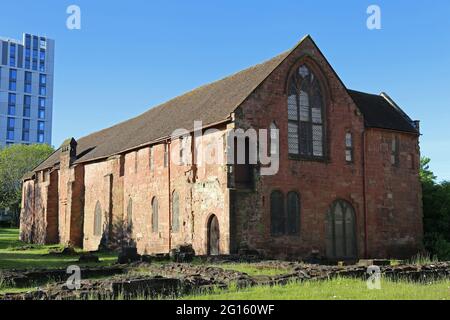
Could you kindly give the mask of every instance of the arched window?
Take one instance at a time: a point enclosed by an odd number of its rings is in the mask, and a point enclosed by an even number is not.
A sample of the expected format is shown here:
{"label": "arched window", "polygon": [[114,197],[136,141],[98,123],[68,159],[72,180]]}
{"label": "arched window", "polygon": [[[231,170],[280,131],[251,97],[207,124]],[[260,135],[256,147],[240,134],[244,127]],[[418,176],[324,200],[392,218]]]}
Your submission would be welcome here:
{"label": "arched window", "polygon": [[156,197],[154,197],[152,201],[152,232],[158,232],[158,201]]}
{"label": "arched window", "polygon": [[298,235],[300,230],[300,201],[299,196],[297,192],[289,192],[287,198],[287,233],[290,235]]}
{"label": "arched window", "polygon": [[94,235],[97,236],[101,236],[102,234],[102,210],[101,205],[99,201],[98,200],[95,207],[94,218]]}
{"label": "arched window", "polygon": [[179,230],[179,196],[177,192],[175,190],[172,195],[172,231],[174,232],[178,232]]}
{"label": "arched window", "polygon": [[289,84],[288,101],[288,147],[290,155],[311,158],[323,158],[325,154],[324,138],[325,134],[324,125],[324,103],[321,86],[318,79],[315,75],[306,65],[301,65],[291,77]]}
{"label": "arched window", "polygon": [[346,201],[340,200],[336,200],[331,206],[328,212],[326,221],[327,225],[327,257],[334,259],[344,259],[357,257],[356,230],[355,211],[352,205]]}
{"label": "arched window", "polygon": [[285,234],[285,227],[286,223],[285,218],[284,201],[282,192],[278,191],[272,191],[270,198],[270,203],[271,225],[271,234],[275,236],[277,235],[281,235]]}
{"label": "arched window", "polygon": [[132,200],[130,197],[128,202],[127,209],[127,227],[128,231],[131,231],[132,229],[133,220],[132,216],[133,206]]}
{"label": "arched window", "polygon": [[353,137],[351,132],[347,132],[345,136],[345,157],[347,162],[349,163],[353,162]]}

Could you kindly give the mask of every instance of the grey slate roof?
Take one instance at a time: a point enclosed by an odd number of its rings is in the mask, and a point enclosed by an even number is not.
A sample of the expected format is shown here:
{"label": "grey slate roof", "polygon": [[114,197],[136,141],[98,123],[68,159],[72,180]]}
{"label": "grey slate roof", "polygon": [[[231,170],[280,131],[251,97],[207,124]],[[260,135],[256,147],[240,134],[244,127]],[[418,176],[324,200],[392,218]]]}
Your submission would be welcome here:
{"label": "grey slate roof", "polygon": [[386,98],[381,95],[377,95],[351,90],[348,91],[353,100],[364,116],[366,127],[379,128],[418,134],[418,131],[411,119],[399,109],[391,104]]}
{"label": "grey slate roof", "polygon": [[[123,151],[138,147],[170,136],[175,129],[182,128],[189,130],[193,129],[194,120],[201,121],[205,126],[227,120],[231,114],[270,74],[289,54],[292,49],[264,63],[256,65],[226,78],[198,88],[151,109],[139,116],[79,139],[77,147],[77,163],[108,157]],[[39,171],[50,167],[59,162],[59,149],[33,171]]]}
{"label": "grey slate roof", "polygon": [[[290,54],[295,48],[279,55],[272,59],[244,70],[226,78],[198,88],[151,109],[141,115],[108,128],[78,139],[76,164],[106,158],[119,153],[152,143],[170,136],[175,129],[182,128],[192,131],[194,120],[202,121],[204,126],[226,121],[230,115]],[[349,90],[349,93],[365,117],[367,126],[417,133],[414,127],[404,119],[402,115],[396,110],[382,97]],[[59,163],[60,150],[59,149],[32,171],[35,172],[50,168]]]}

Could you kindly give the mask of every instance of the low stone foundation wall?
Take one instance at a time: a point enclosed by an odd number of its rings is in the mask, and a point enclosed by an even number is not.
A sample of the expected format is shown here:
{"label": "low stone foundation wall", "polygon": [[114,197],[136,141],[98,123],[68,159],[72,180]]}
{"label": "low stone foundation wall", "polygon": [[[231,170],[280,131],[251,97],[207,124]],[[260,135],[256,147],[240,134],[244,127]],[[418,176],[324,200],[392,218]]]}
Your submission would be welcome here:
{"label": "low stone foundation wall", "polygon": [[[218,288],[227,288],[231,284],[235,284],[239,287],[246,287],[260,285],[282,285],[295,281],[299,282],[306,281],[331,279],[337,277],[350,277],[366,280],[369,276],[366,266],[339,266],[311,265],[294,262],[272,261],[264,261],[251,264],[257,268],[266,268],[279,269],[282,274],[273,276],[252,276],[242,272],[204,265],[198,265],[183,263],[152,264],[139,262],[135,264],[82,270],[82,278],[104,276],[108,278],[93,280],[82,280],[80,290],[69,290],[63,282],[55,283],[26,294],[7,294],[0,296],[1,300],[31,300],[100,299],[110,299],[121,298],[125,299],[165,297],[175,298],[186,294],[206,292]],[[396,281],[401,280],[428,282],[444,279],[450,279],[450,263],[443,262],[422,266],[414,265],[380,266],[380,270],[383,277]],[[65,270],[37,270],[20,273],[16,271],[3,273],[3,279],[22,286],[48,279],[55,279],[61,281],[68,277]]]}

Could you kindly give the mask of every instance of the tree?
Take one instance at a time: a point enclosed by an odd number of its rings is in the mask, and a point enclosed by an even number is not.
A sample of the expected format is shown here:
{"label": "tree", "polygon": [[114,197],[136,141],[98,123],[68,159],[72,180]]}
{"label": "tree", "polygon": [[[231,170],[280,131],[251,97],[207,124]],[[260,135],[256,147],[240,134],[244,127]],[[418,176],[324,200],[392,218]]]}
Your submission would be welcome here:
{"label": "tree", "polygon": [[15,222],[18,223],[18,216],[20,209],[22,190],[22,179],[25,174],[37,166],[51,154],[55,150],[48,145],[42,144],[36,144],[34,145],[13,145],[0,150],[0,207],[10,208],[15,216]]}
{"label": "tree", "polygon": [[426,157],[422,157],[424,158],[421,158],[420,169],[420,176],[422,183],[435,183],[436,178],[437,178],[432,171],[431,172],[430,165],[431,159]]}
{"label": "tree", "polygon": [[422,184],[423,196],[424,231],[424,240],[426,249],[432,254],[443,260],[450,260],[450,182],[436,183],[436,177],[430,169],[430,158],[423,158],[421,161],[420,176]]}

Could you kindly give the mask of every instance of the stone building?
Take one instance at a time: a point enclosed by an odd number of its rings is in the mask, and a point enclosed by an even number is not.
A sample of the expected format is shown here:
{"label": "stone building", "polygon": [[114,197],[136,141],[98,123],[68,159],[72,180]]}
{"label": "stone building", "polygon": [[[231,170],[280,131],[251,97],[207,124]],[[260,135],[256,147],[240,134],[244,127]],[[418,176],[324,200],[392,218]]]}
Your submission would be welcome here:
{"label": "stone building", "polygon": [[[100,244],[111,245],[130,240],[141,254],[166,253],[179,244],[192,244],[197,254],[230,254],[245,249],[257,250],[270,257],[306,257],[312,254],[335,259],[406,257],[414,254],[421,248],[422,234],[421,188],[418,175],[420,154],[418,121],[412,121],[389,96],[368,94],[347,89],[311,38],[307,36],[294,48],[268,61],[192,91],[154,108],[137,117],[79,139],[69,139],[52,155],[24,178],[21,223],[21,240],[36,243],[68,243],[90,250],[97,250]],[[262,171],[268,164],[250,163],[248,154],[253,147],[245,138],[245,164],[180,161],[175,164],[173,158],[194,160],[200,148],[218,159],[226,158],[231,149],[228,135],[237,129],[270,129],[268,153],[279,157],[279,168],[275,175],[263,175]],[[174,137],[173,130],[185,128],[190,133]],[[201,121],[201,130],[195,128],[195,121]],[[256,147],[263,148],[260,140]]]}

